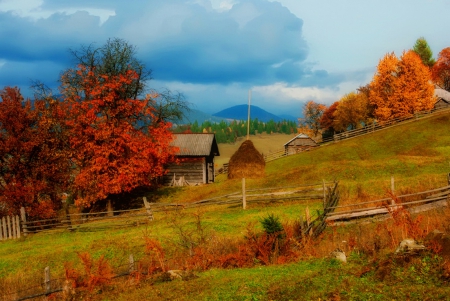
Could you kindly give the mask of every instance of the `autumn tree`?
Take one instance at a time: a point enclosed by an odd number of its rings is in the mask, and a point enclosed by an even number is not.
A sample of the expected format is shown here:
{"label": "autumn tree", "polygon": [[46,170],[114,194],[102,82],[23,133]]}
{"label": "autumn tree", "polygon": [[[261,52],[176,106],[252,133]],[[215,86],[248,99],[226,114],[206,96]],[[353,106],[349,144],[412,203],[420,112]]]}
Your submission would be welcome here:
{"label": "autumn tree", "polygon": [[318,134],[321,128],[320,124],[320,120],[326,108],[326,106],[322,104],[311,101],[313,100],[307,102],[304,106],[303,111],[303,118],[301,121],[302,125],[303,125],[312,130],[315,137]]}
{"label": "autumn tree", "polygon": [[33,106],[30,100],[24,100],[18,88],[7,87],[0,91],[0,156],[0,203],[6,204],[7,213],[18,214],[20,207],[26,207],[30,217],[47,218],[53,216],[60,207],[62,193],[66,190],[70,177],[70,165],[67,159],[67,141],[63,129],[61,121],[64,120],[65,113],[58,102],[51,99],[36,99]]}
{"label": "autumn tree", "polygon": [[450,46],[442,50],[439,54],[438,58],[432,69],[432,78],[435,83],[440,87],[445,90],[450,91]]}
{"label": "autumn tree", "polygon": [[380,60],[376,72],[370,85],[370,102],[374,110],[374,116],[379,120],[385,120],[412,115],[416,112],[432,109],[434,102],[433,94],[434,90],[433,86],[430,82],[430,73],[429,68],[424,65],[418,55],[414,52],[410,50],[403,53],[402,57],[399,59],[392,53],[386,54],[384,58]]}
{"label": "autumn tree", "polygon": [[343,131],[349,129],[347,128],[354,129],[359,128],[364,125],[367,121],[369,117],[369,101],[366,95],[362,93],[351,92],[345,95],[339,100],[339,104],[336,109],[334,113],[334,119],[333,124],[334,128],[338,131]]}
{"label": "autumn tree", "polygon": [[413,46],[413,50],[420,58],[425,66],[427,66],[430,68],[434,66],[435,61],[432,56],[434,56],[433,55],[432,51],[424,37],[419,37],[421,38],[417,39],[415,45]]}
{"label": "autumn tree", "polygon": [[326,136],[330,136],[334,135],[335,131],[334,121],[335,119],[334,114],[339,104],[339,102],[337,101],[333,103],[333,104],[326,108],[326,110],[324,111],[320,120],[320,125],[322,129],[326,131]]}
{"label": "autumn tree", "polygon": [[155,179],[161,176],[165,173],[164,165],[171,161],[176,150],[169,145],[172,139],[170,131],[171,123],[161,122],[154,126],[147,127],[146,131],[139,130],[140,115],[149,118],[156,118],[153,109],[147,104],[153,96],[140,99],[123,98],[125,92],[138,76],[134,71],[129,70],[124,74],[112,76],[105,75],[97,76],[92,72],[86,70],[85,66],[80,66],[78,71],[81,79],[79,85],[84,91],[82,100],[76,95],[69,93],[66,98],[67,108],[70,113],[67,123],[70,133],[70,145],[72,149],[72,159],[78,169],[75,174],[74,189],[77,193],[76,201],[78,205],[89,206],[99,200],[104,200],[119,194],[129,192],[138,187],[147,187],[155,184]]}
{"label": "autumn tree", "polygon": [[[144,95],[146,91],[146,80],[150,79],[151,72],[146,69],[145,65],[136,58],[135,48],[122,39],[110,39],[101,48],[83,47],[78,51],[71,51],[78,65],[62,73],[60,90],[69,113],[66,124],[70,132],[70,145],[73,150],[71,158],[77,168],[73,185],[77,204],[88,206],[100,200],[110,200],[124,193],[130,192],[135,188],[154,185],[156,179],[165,173],[164,166],[174,158],[175,149],[170,146],[172,136],[169,130],[171,125],[166,119],[175,116],[168,111],[173,110],[172,95],[162,95],[155,93]],[[162,106],[155,105],[162,99]],[[183,99],[175,98],[175,102]]]}

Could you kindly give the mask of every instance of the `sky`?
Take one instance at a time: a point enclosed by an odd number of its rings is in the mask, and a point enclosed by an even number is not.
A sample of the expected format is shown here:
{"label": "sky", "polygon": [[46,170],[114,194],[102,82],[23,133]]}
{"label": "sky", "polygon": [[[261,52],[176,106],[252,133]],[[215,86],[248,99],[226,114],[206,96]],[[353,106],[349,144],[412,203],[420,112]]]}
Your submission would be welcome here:
{"label": "sky", "polygon": [[235,105],[246,104],[251,89],[251,103],[274,114],[300,116],[305,102],[311,100],[328,105],[371,81],[379,61],[386,53],[394,52],[399,57],[404,50],[411,49],[418,37],[425,37],[432,50],[435,58],[442,49],[450,46],[450,35],[448,31],[449,0],[218,0],[0,0],[0,89],[6,86],[18,86],[25,96],[32,96],[31,83],[39,81],[57,90],[60,73],[76,64],[69,50],[77,50],[83,45],[102,46],[108,38],[121,38],[136,47],[137,56],[152,72],[153,79],[148,83],[149,88],[183,93],[193,108],[211,114]]}

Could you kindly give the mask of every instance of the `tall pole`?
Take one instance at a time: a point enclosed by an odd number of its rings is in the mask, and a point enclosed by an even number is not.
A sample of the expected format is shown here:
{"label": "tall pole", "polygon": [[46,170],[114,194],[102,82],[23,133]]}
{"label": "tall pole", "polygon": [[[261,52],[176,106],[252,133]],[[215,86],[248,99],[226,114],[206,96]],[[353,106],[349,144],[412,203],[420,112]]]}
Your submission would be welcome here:
{"label": "tall pole", "polygon": [[249,140],[249,136],[250,122],[250,111],[251,95],[251,90],[249,90],[248,99],[248,112],[247,129],[247,140]]}

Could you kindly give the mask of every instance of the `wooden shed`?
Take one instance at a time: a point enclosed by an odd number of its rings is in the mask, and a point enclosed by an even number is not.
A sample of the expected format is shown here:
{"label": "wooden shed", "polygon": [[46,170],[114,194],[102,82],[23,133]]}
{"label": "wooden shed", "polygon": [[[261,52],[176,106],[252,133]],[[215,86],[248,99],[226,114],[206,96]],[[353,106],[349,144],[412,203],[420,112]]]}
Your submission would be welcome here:
{"label": "wooden shed", "polygon": [[289,155],[304,151],[318,146],[318,144],[311,138],[308,135],[301,133],[300,134],[296,136],[290,140],[284,145],[286,154]]}
{"label": "wooden shed", "polygon": [[434,110],[437,110],[445,108],[450,108],[450,92],[447,91],[443,89],[437,88],[436,88],[434,93],[436,97],[436,102],[434,106]]}
{"label": "wooden shed", "polygon": [[179,151],[176,156],[180,160],[179,164],[172,164],[168,166],[168,172],[163,178],[163,185],[175,185],[179,186],[186,185],[193,185],[213,183],[215,174],[214,160],[215,156],[220,156],[218,146],[214,133],[206,133],[194,134],[188,133],[190,134],[174,134],[174,139],[171,144],[179,148]]}

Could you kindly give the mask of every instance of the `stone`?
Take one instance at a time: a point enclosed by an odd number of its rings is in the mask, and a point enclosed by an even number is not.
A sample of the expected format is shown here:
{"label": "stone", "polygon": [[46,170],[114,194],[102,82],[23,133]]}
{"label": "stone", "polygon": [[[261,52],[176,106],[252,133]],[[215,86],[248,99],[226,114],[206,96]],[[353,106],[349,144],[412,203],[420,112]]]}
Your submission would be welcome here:
{"label": "stone", "polygon": [[426,249],[427,248],[423,245],[418,244],[415,240],[411,238],[406,238],[408,239],[405,239],[401,242],[400,243],[395,252],[396,254],[401,253],[416,253]]}
{"label": "stone", "polygon": [[342,262],[345,263],[347,262],[346,256],[344,252],[338,248],[337,249],[330,253],[330,257]]}

